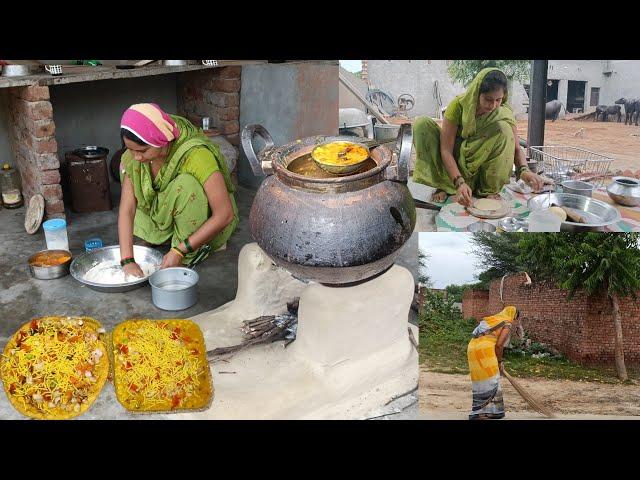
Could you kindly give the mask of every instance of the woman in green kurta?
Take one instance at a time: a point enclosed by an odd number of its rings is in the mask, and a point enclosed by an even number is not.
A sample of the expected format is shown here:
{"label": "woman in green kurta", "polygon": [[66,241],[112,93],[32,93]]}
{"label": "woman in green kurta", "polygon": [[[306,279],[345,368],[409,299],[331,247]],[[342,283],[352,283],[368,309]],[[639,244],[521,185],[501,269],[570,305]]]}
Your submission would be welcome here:
{"label": "woman in green kurta", "polygon": [[429,117],[419,117],[413,125],[413,137],[417,155],[413,178],[415,182],[424,184],[437,188],[431,200],[442,203],[449,194],[457,194],[457,201],[466,206],[472,205],[472,196],[496,198],[504,185],[508,183],[514,164],[516,165],[516,176],[537,191],[543,188],[543,180],[528,169],[525,156],[517,140],[516,122],[512,110],[508,104],[507,79],[503,72],[494,68],[487,68],[479,72],[466,91],[454,98],[445,111],[442,129]]}
{"label": "woman in green kurta", "polygon": [[171,250],[164,256],[161,268],[176,266],[189,263],[202,245],[209,244],[213,251],[224,245],[238,225],[239,217],[227,164],[218,146],[212,143],[201,131],[183,117],[165,114],[156,104],[138,104],[130,107],[122,117],[121,132],[127,151],[122,155],[120,171],[122,188],[118,225],[122,265],[126,273],[142,277],[142,271],[133,259],[133,234],[150,244],[159,245],[171,239]]}

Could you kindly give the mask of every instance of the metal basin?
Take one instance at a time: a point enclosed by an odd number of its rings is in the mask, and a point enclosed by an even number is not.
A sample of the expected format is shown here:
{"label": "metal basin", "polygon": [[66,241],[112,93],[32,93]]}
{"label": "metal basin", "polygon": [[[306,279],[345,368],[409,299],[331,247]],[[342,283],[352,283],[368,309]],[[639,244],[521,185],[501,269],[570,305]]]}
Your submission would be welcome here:
{"label": "metal basin", "polygon": [[[42,250],[32,255],[28,260],[29,268],[31,275],[35,278],[45,280],[56,279],[68,275],[70,270],[70,265],[72,262],[72,253],[66,250]],[[69,254],[69,259],[65,262],[57,265],[47,266],[39,266],[34,263],[37,257],[43,254],[47,254],[49,253],[54,253]]]}
{"label": "metal basin", "polygon": [[551,193],[547,194],[543,193],[531,198],[528,202],[528,206],[530,210],[534,210],[548,208],[553,204],[570,208],[581,214],[587,220],[587,224],[565,221],[561,225],[561,231],[577,232],[588,231],[603,231],[606,227],[619,221],[621,217],[620,214],[616,208],[602,201],[580,195],[564,193]]}
{"label": "metal basin", "polygon": [[149,278],[149,283],[152,288],[152,300],[154,305],[160,309],[172,311],[184,310],[194,305],[198,300],[198,291],[197,286],[199,279],[199,275],[193,269],[182,267],[173,267],[155,271]]}
{"label": "metal basin", "polygon": [[[79,256],[72,261],[70,269],[70,273],[76,280],[94,290],[99,291],[113,293],[129,291],[141,287],[148,281],[148,277],[143,278],[130,282],[118,284],[102,284],[89,281],[83,278],[86,273],[92,268],[100,263],[120,260],[120,247],[115,245],[92,250]],[[162,253],[152,248],[136,245],[134,245],[134,258],[138,263],[161,264],[163,257]]]}
{"label": "metal basin", "polygon": [[588,197],[592,197],[592,193],[595,188],[593,184],[587,182],[575,180],[569,180],[561,182],[562,189],[564,193],[572,194],[581,195]]}

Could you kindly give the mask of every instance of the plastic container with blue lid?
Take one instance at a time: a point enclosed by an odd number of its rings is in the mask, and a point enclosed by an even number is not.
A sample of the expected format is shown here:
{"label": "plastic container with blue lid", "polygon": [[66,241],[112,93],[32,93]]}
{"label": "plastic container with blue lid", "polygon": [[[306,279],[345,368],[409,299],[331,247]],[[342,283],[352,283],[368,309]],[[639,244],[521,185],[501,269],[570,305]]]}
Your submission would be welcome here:
{"label": "plastic container with blue lid", "polygon": [[46,221],[42,224],[45,233],[45,237],[47,245],[47,249],[52,250],[64,250],[69,251],[69,247],[66,226],[66,221],[63,219],[52,219]]}

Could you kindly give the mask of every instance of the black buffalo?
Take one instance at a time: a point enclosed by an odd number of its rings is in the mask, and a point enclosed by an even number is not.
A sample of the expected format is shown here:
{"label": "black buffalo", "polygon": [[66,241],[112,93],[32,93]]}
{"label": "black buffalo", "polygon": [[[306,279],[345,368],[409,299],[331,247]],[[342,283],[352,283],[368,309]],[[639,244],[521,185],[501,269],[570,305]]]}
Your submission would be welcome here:
{"label": "black buffalo", "polygon": [[619,123],[621,120],[621,105],[605,106],[607,105],[598,105],[596,108],[594,121],[597,121],[600,117],[605,123],[608,119],[608,115],[613,115]]}
{"label": "black buffalo", "polygon": [[546,103],[545,110],[545,119],[551,119],[555,122],[558,118],[561,110],[564,106],[560,101],[556,100],[551,101]]}
{"label": "black buffalo", "polygon": [[640,99],[629,99],[624,97],[613,102],[618,105],[624,105],[625,109],[625,125],[629,124],[630,126],[633,122],[638,127],[638,118],[640,115]]}

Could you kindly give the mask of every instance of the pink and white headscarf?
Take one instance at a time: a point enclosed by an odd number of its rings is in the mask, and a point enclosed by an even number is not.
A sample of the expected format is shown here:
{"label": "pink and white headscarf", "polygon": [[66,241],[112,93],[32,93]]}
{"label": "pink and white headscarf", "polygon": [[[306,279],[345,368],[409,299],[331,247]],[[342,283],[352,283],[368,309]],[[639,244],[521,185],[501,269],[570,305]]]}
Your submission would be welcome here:
{"label": "pink and white headscarf", "polygon": [[174,121],[156,104],[150,103],[134,104],[126,110],[121,119],[121,127],[130,131],[146,143],[154,147],[161,147],[166,145],[178,137],[180,133]]}

